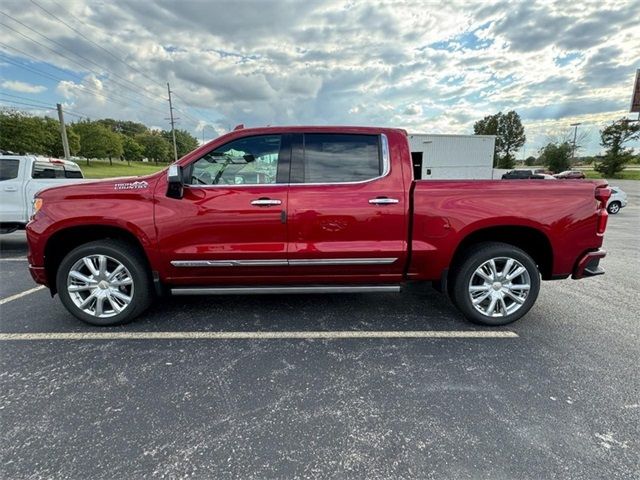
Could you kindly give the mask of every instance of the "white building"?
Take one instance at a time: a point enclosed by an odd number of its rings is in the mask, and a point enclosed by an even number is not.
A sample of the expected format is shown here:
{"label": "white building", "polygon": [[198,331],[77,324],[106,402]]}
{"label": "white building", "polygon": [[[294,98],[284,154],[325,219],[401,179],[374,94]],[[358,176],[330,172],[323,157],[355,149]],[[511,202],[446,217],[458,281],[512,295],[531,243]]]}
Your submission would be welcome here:
{"label": "white building", "polygon": [[414,169],[415,179],[492,179],[495,136],[489,135],[458,135],[436,134],[409,134],[409,142]]}

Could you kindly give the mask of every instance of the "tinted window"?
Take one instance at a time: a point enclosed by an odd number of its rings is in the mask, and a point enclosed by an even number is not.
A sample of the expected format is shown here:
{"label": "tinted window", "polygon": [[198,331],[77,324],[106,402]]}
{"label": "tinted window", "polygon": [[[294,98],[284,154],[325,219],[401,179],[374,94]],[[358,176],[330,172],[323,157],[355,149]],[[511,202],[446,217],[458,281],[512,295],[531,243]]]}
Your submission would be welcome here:
{"label": "tinted window", "polygon": [[382,172],[381,160],[378,135],[321,134],[304,134],[304,156],[303,177],[305,183],[329,183],[363,181],[380,176]]}
{"label": "tinted window", "polygon": [[193,163],[190,174],[190,179],[186,182],[193,185],[232,185],[255,184],[276,184],[281,139],[281,135],[265,135],[244,138],[236,140],[214,150]]}
{"label": "tinted window", "polygon": [[19,160],[15,159],[0,159],[0,181],[8,180],[17,178],[19,169]]}
{"label": "tinted window", "polygon": [[64,170],[64,176],[67,178],[83,178],[82,176],[82,172],[79,168],[74,165],[65,165]]}
{"label": "tinted window", "polygon": [[65,172],[62,164],[55,164],[51,162],[45,161],[36,161],[33,167],[32,178],[37,179],[65,178]]}

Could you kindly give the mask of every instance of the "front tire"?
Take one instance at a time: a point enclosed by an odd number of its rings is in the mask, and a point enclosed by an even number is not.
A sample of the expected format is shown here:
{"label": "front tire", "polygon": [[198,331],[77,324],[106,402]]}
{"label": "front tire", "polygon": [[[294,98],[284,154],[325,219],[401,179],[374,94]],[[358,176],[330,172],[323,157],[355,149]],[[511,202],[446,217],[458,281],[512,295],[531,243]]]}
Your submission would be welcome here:
{"label": "front tire", "polygon": [[115,240],[104,240],[87,243],[72,250],[61,262],[56,277],[56,285],[61,301],[68,311],[81,320],[92,325],[101,326],[110,326],[130,322],[147,308],[152,301],[153,289],[146,263],[136,248],[124,242]]}
{"label": "front tire", "polygon": [[621,208],[621,203],[617,201],[613,201],[615,202],[611,202],[607,208],[609,214],[618,214]]}
{"label": "front tire", "polygon": [[453,301],[467,319],[474,323],[489,326],[500,326],[514,322],[526,314],[536,301],[540,286],[540,274],[535,262],[525,251],[508,244],[493,242],[479,244],[471,249],[461,261],[453,279]]}

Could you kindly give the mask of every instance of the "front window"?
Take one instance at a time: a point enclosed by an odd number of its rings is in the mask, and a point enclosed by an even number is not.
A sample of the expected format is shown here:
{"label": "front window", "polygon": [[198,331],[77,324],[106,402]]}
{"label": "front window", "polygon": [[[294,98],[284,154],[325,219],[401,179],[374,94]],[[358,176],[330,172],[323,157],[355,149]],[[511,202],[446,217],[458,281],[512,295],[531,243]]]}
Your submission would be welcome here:
{"label": "front window", "polygon": [[263,135],[243,138],[230,142],[208,153],[192,164],[187,183],[193,185],[240,185],[275,184],[276,182],[281,141],[281,135]]}
{"label": "front window", "polygon": [[15,159],[0,159],[0,181],[10,180],[18,177],[19,167],[19,160]]}

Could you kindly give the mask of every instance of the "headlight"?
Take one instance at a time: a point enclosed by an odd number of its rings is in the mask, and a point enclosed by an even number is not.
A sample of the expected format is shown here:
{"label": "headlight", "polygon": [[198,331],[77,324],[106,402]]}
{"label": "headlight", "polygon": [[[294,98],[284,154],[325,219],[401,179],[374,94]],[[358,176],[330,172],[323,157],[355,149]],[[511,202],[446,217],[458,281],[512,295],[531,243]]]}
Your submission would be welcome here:
{"label": "headlight", "polygon": [[42,207],[43,203],[43,199],[38,197],[35,197],[33,201],[32,218]]}

